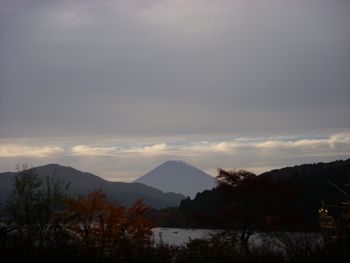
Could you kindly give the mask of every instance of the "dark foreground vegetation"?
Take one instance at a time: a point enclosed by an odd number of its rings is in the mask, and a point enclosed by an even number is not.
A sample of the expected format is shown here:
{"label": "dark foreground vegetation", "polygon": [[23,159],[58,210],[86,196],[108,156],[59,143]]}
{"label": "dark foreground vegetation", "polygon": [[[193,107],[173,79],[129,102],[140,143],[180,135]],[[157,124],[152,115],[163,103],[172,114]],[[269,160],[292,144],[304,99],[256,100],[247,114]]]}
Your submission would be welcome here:
{"label": "dark foreground vegetation", "polygon": [[[69,185],[54,176],[48,176],[44,179],[38,176],[32,168],[19,171],[14,181],[13,188],[8,200],[1,210],[0,241],[0,254],[2,262],[28,261],[41,262],[137,262],[179,262],[316,262],[350,262],[349,239],[344,238],[333,240],[324,239],[319,233],[309,232],[277,232],[272,223],[278,216],[278,222],[284,226],[301,225],[299,221],[295,222],[295,217],[291,209],[296,209],[294,200],[298,197],[295,190],[288,180],[263,177],[258,177],[248,171],[231,171],[219,170],[217,191],[220,210],[211,222],[223,230],[206,240],[192,240],[182,246],[171,246],[161,242],[156,245],[152,240],[152,224],[150,220],[150,208],[140,200],[128,208],[109,200],[103,192],[97,191],[75,198],[69,196]],[[260,243],[251,243],[251,236],[262,229],[269,230],[269,234],[264,236]],[[172,214],[172,209],[167,212]]]}
{"label": "dark foreground vegetation", "polygon": [[260,245],[252,246],[249,253],[247,253],[241,250],[239,240],[234,238],[230,235],[224,233],[215,235],[211,238],[207,240],[193,240],[182,246],[172,246],[164,244],[153,244],[149,241],[136,241],[131,238],[125,238],[116,243],[106,245],[106,244],[100,241],[89,245],[75,239],[68,238],[59,242],[48,243],[44,246],[40,246],[21,239],[21,236],[13,235],[8,236],[4,232],[4,227],[1,230],[1,248],[0,250],[2,262],[23,262],[29,260],[35,262],[113,262],[131,263],[143,262],[182,263],[189,262],[193,263],[200,262],[215,263],[242,262],[246,263],[253,262],[257,263],[262,262],[290,263],[305,262],[311,263],[315,262],[349,262],[350,258],[348,246],[337,246],[322,243],[316,235],[312,234],[306,234],[301,237],[296,235],[277,237],[276,241],[266,240]]}
{"label": "dark foreground vegetation", "polygon": [[[259,202],[254,202],[254,206],[257,207],[259,203],[264,206],[260,213],[260,223],[256,222],[255,227],[263,231],[273,230],[304,231],[320,231],[319,213],[318,211],[321,206],[326,206],[330,214],[338,219],[349,208],[341,205],[347,198],[343,193],[334,187],[334,184],[339,188],[349,192],[346,185],[349,183],[350,169],[350,159],[324,163],[306,164],[298,166],[284,168],[267,172],[256,177],[252,180],[243,180],[244,184],[237,189],[243,193],[241,198],[255,198]],[[166,220],[159,220],[163,225],[174,227],[178,226],[187,227],[214,228],[221,224],[222,218],[227,218],[222,215],[228,200],[234,198],[234,194],[230,194],[223,199],[222,192],[217,188],[200,193],[192,200],[188,198],[182,201],[177,211],[171,211],[164,210],[163,216],[166,216]]]}

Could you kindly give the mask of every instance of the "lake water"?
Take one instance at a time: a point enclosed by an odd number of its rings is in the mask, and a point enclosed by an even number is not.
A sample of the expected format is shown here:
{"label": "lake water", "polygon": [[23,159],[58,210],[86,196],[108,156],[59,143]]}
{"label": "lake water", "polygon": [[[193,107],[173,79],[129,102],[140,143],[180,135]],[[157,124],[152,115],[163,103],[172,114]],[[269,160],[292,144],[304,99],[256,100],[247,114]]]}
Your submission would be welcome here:
{"label": "lake water", "polygon": [[[152,231],[153,239],[155,243],[160,243],[161,241],[166,244],[179,246],[186,243],[191,239],[202,239],[209,238],[211,233],[212,234],[218,233],[219,230],[205,229],[196,229],[174,228],[153,228]],[[299,240],[299,242],[304,242],[308,240],[312,241],[316,241],[316,243],[322,242],[323,238],[319,233],[299,233],[279,232],[281,239],[281,233],[283,237],[295,241]],[[257,245],[266,244],[266,242],[273,241],[275,242],[279,239],[274,235],[270,235],[266,233],[256,233],[251,236],[250,241],[250,245]],[[278,245],[277,242],[274,246]]]}
{"label": "lake water", "polygon": [[[219,232],[219,230],[207,229],[202,229],[180,228],[162,228],[152,228],[152,236],[155,243],[160,243],[161,241],[166,244],[178,246],[187,243],[191,239],[203,239],[210,238],[210,234],[214,234]],[[250,239],[252,243],[258,244],[262,242],[263,236],[262,234],[253,234]]]}
{"label": "lake water", "polygon": [[217,230],[205,229],[195,229],[173,228],[154,228],[152,229],[153,235],[153,240],[154,240],[156,244],[162,241],[166,244],[173,245],[179,245],[183,244],[187,242],[191,239],[196,239],[209,238],[211,233],[213,233],[217,232]]}

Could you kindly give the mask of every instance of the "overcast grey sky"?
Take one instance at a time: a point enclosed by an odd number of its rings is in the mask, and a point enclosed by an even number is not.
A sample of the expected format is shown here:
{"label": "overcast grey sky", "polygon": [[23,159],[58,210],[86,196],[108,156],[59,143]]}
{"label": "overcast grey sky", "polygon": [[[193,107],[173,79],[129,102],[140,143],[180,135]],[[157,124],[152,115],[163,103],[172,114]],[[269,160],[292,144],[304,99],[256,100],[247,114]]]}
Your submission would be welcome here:
{"label": "overcast grey sky", "polygon": [[308,162],[350,158],[350,1],[344,0],[108,0],[101,1],[83,0],[0,0],[0,171],[13,170],[16,163],[26,162],[33,165],[55,162],[93,172],[112,180],[129,180],[146,172],[167,159],[183,159],[214,175],[216,167],[231,168],[248,168],[258,172],[272,168]]}

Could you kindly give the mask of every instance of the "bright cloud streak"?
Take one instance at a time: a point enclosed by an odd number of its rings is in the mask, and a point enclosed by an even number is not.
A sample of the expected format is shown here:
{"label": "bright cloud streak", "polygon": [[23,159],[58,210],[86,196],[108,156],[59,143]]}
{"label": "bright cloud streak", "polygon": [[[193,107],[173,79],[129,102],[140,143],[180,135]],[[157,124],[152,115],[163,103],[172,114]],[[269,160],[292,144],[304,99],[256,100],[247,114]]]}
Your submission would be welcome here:
{"label": "bright cloud streak", "polygon": [[335,134],[331,136],[330,136],[329,140],[329,144],[330,144],[332,148],[336,147],[340,145],[350,145],[350,133],[338,133],[340,134]]}
{"label": "bright cloud streak", "polygon": [[166,152],[170,150],[166,143],[162,143],[161,144],[157,144],[149,146],[139,147],[135,147],[131,149],[122,151],[123,153],[136,154],[161,154]]}
{"label": "bright cloud streak", "polygon": [[120,145],[96,146],[92,145],[80,145],[72,146],[66,153],[62,147],[56,146],[46,146],[36,147],[24,145],[14,145],[8,144],[0,145],[0,157],[15,157],[19,156],[38,157],[45,157],[59,154],[64,155],[102,157],[102,156],[139,155],[157,155],[172,154],[176,155],[209,154],[213,154],[217,153],[224,154],[233,154],[243,150],[248,150],[263,151],[268,150],[277,152],[281,150],[287,150],[332,151],[341,150],[350,154],[350,133],[341,133],[332,135],[327,138],[317,139],[298,139],[284,138],[272,139],[240,138],[233,140],[226,140],[215,142],[204,141],[184,144],[172,144],[162,143],[150,145],[131,145],[126,146]]}
{"label": "bright cloud streak", "polygon": [[113,156],[139,154],[159,155],[170,154],[176,155],[209,154],[213,154],[217,153],[224,154],[232,154],[244,150],[248,150],[263,151],[268,150],[277,152],[281,150],[302,150],[317,151],[321,150],[328,151],[333,151],[339,149],[347,151],[350,153],[350,133],[333,134],[327,138],[317,139],[291,139],[286,137],[285,139],[254,139],[256,138],[248,139],[248,138],[214,142],[205,141],[178,145],[174,144],[169,144],[163,143],[145,146],[133,146],[129,147],[117,146],[95,146],[79,145],[71,148],[72,155],[93,156]]}
{"label": "bright cloud streak", "polygon": [[329,139],[304,139],[300,140],[294,141],[272,140],[266,141],[256,144],[257,149],[294,149],[298,148],[301,149],[314,148],[314,149],[322,147],[329,147],[330,143]]}
{"label": "bright cloud streak", "polygon": [[114,156],[117,152],[118,154],[118,148],[116,147],[97,147],[82,145],[79,145],[72,147],[71,150],[72,155],[81,156]]}
{"label": "bright cloud streak", "polygon": [[196,143],[192,145],[183,147],[185,148],[182,149],[186,152],[202,153],[207,152],[231,152],[236,150],[240,145],[240,143],[233,141],[212,142],[209,142],[203,141],[205,142]]}
{"label": "bright cloud streak", "polygon": [[60,147],[54,146],[34,147],[30,146],[18,145],[0,145],[0,158],[4,158],[27,157],[42,158],[51,156],[64,153],[64,149]]}
{"label": "bright cloud streak", "polygon": [[147,146],[134,146],[130,148],[126,148],[113,146],[96,146],[78,145],[71,148],[71,154],[77,156],[115,156],[129,154],[160,154],[164,153],[168,150],[168,146],[164,143],[160,143],[162,144],[158,144]]}

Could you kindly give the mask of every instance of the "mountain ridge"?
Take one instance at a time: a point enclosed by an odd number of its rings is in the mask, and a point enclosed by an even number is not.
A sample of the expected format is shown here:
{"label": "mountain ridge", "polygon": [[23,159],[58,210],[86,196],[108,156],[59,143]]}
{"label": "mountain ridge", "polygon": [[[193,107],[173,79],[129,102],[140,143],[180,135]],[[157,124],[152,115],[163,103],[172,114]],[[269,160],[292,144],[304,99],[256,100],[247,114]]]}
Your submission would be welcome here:
{"label": "mountain ridge", "polygon": [[[95,190],[101,190],[105,192],[108,197],[125,205],[129,206],[138,199],[144,199],[145,203],[155,208],[176,207],[185,196],[175,193],[165,193],[155,188],[139,183],[111,182],[88,172],[83,172],[72,167],[59,165],[60,164],[49,164],[32,168],[42,177],[48,175],[56,175],[61,180],[65,181],[66,183],[70,183],[70,193],[74,196],[83,195]],[[6,172],[4,173],[0,173],[0,202],[5,200],[12,186],[13,179],[17,172]]]}

